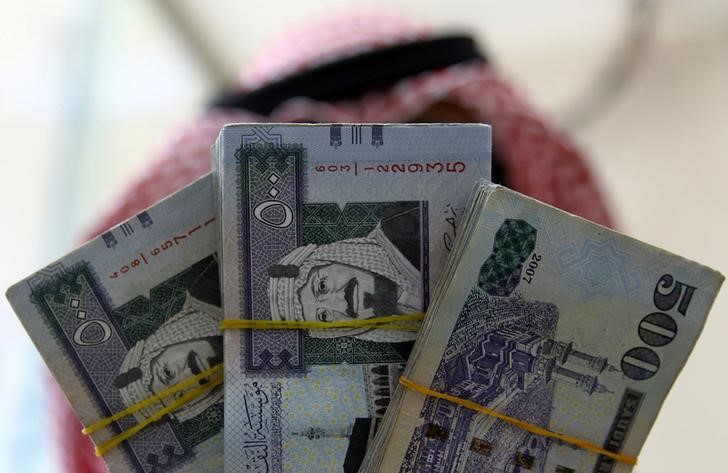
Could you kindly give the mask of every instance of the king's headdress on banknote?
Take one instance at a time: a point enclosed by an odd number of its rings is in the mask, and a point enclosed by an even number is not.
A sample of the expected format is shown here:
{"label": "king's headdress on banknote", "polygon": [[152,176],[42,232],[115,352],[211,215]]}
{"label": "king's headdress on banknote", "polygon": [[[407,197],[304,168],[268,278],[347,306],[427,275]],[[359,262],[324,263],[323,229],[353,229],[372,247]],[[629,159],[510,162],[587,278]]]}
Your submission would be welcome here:
{"label": "king's headdress on banknote", "polygon": [[[223,316],[220,308],[197,299],[188,293],[184,307],[180,311],[165,322],[147,338],[140,340],[127,352],[114,383],[119,390],[122,400],[127,407],[134,405],[153,395],[205,370],[222,361],[222,338],[220,334],[219,323]],[[173,414],[178,420],[183,421],[193,418],[215,404],[222,401],[223,389],[213,389],[205,395],[195,399]],[[150,406],[135,413],[137,420],[141,421],[151,416],[157,408]],[[180,391],[174,397],[182,396],[187,391]]]}
{"label": "king's headdress on banknote", "polygon": [[[364,238],[353,238],[322,245],[309,244],[295,248],[269,269],[269,284],[268,289],[272,320],[285,320],[333,322],[337,320],[358,319],[422,311],[422,275],[386,235],[379,225]],[[349,336],[375,341],[412,340],[415,334],[405,332],[397,333],[366,328],[342,331],[311,330],[309,335],[322,338]]]}

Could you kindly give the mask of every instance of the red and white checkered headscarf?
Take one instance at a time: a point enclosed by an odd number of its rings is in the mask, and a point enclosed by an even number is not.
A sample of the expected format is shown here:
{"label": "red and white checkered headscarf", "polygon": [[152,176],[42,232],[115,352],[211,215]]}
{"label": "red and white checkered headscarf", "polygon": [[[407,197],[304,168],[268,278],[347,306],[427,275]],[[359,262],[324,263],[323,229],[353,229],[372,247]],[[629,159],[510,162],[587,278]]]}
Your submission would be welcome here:
{"label": "red and white checkered headscarf", "polygon": [[[461,107],[476,121],[492,124],[494,145],[498,152],[506,178],[503,184],[525,194],[609,227],[612,223],[596,183],[578,149],[564,134],[551,126],[488,65],[481,62],[468,62],[422,73],[403,79],[387,89],[372,91],[357,99],[333,103],[295,97],[282,103],[267,117],[240,110],[210,110],[179,130],[136,180],[130,183],[117,202],[96,224],[88,236],[94,236],[130,217],[191,182],[210,170],[210,148],[223,124],[233,122],[280,122],[303,121],[328,122],[408,122],[436,103],[447,103]],[[240,78],[240,90],[251,90],[316,66],[380,48],[430,38],[431,34],[428,29],[403,18],[378,13],[338,16],[287,29],[285,34],[262,50]],[[58,403],[61,450],[65,457],[66,471],[80,473],[105,471],[104,463],[95,458],[91,442],[81,435],[78,421],[65,400]]]}

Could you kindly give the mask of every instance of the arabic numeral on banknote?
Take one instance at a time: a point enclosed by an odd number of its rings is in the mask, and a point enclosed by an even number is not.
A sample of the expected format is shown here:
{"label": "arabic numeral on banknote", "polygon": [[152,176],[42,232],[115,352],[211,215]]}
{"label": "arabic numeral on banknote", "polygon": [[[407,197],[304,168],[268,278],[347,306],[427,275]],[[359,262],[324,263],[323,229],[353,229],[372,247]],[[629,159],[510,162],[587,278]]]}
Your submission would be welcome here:
{"label": "arabic numeral on banknote", "polygon": [[[137,232],[135,237],[119,243],[110,232],[77,249],[9,289],[8,299],[81,420],[86,427],[167,391],[171,386],[222,363],[223,349],[219,326],[222,315],[216,246],[217,239],[210,178],[204,177],[137,216],[146,233]],[[106,451],[104,458],[111,473],[208,472],[219,471],[223,461],[222,446],[223,388],[216,386],[132,435],[115,448]],[[191,390],[209,383],[212,379],[199,379],[197,386],[189,386],[151,405],[147,404],[90,434],[99,447],[113,437],[138,426]],[[126,237],[135,234],[130,222],[119,227]]]}
{"label": "arabic numeral on banknote", "polygon": [[[653,298],[654,305],[658,310],[643,317],[638,326],[638,336],[646,344],[652,347],[662,347],[671,343],[677,335],[678,326],[673,317],[666,312],[676,309],[679,314],[686,317],[688,307],[697,288],[676,280],[671,274],[664,274],[655,286]],[[656,351],[647,347],[635,347],[626,352],[621,361],[621,367],[624,374],[634,380],[645,380],[651,378],[659,371],[660,363],[660,357]]]}
{"label": "arabic numeral on banknote", "polygon": [[[660,310],[667,311],[673,309],[679,300],[678,312],[684,316],[695,292],[696,287],[685,284],[679,281],[675,281],[673,276],[669,274],[665,274],[659,280],[655,288],[653,299],[655,306]],[[667,293],[661,292],[660,288],[671,290]]]}
{"label": "arabic numeral on banknote", "polygon": [[[105,321],[96,319],[94,319],[85,321],[78,326],[73,335],[73,341],[76,345],[83,346],[91,346],[89,347],[100,345],[108,341],[112,335],[112,329]],[[81,313],[81,317],[83,317],[83,311],[80,310],[77,312]]]}
{"label": "arabic numeral on banknote", "polygon": [[[446,279],[432,299],[428,325],[421,331],[405,374],[407,387],[390,407],[361,472],[440,473],[465,473],[503,471],[625,473],[630,471],[666,396],[698,338],[723,276],[708,268],[569,215],[500,186],[484,183],[477,186],[470,212],[465,213],[460,242],[453,250]],[[416,384],[487,408],[520,421],[518,427],[457,402],[422,395]],[[581,271],[544,255],[569,254],[582,248]],[[567,238],[551,239],[545,220],[561,227]],[[625,284],[637,270],[648,284]],[[504,202],[518,202],[504,212]],[[575,437],[573,443],[554,433]],[[594,291],[598,285],[611,290]]]}
{"label": "arabic numeral on banknote", "polygon": [[[449,126],[435,125],[229,125],[222,130],[217,146],[222,235],[237,235],[223,240],[224,304],[227,318],[326,323],[424,311],[457,232],[457,221],[469,187],[479,178],[489,175],[490,128],[480,125]],[[226,435],[226,472],[356,473],[383,417],[413,345],[416,333],[368,327],[354,327],[335,330],[254,330],[225,333]]]}
{"label": "arabic numeral on banknote", "polygon": [[538,254],[533,253],[527,267],[524,272],[525,272],[525,276],[521,279],[529,284],[531,284],[536,273],[536,271],[543,256]]}
{"label": "arabic numeral on banknote", "polygon": [[[293,210],[284,202],[277,200],[267,200],[259,203],[253,210],[253,215],[256,220],[272,228],[277,228],[282,229],[287,228],[293,223],[294,219]],[[277,216],[276,210],[280,210],[283,215],[276,218],[271,218]]]}

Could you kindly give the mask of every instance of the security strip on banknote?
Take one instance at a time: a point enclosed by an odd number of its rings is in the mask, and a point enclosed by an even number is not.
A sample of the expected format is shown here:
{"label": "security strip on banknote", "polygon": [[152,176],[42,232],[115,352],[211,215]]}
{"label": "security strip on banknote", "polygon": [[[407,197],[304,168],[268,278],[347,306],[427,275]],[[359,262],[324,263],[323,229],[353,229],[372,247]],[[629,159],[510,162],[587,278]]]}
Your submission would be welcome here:
{"label": "security strip on banknote", "polygon": [[[478,179],[490,176],[490,127],[483,125],[358,125],[248,124],[225,126],[213,152],[217,205],[220,213],[224,312],[227,319],[331,322],[425,311],[458,230],[458,221],[469,192]],[[226,472],[356,472],[379,425],[413,345],[417,333],[362,327],[324,330],[229,330],[225,332],[225,460]]]}
{"label": "security strip on banknote", "polygon": [[459,239],[448,263],[407,366],[405,377],[431,390],[464,399],[532,425],[594,443],[621,456],[602,455],[519,427],[435,396],[424,395],[416,389],[400,389],[394,397],[361,472],[454,473],[503,471],[629,473],[663,402],[699,336],[711,306],[724,278],[716,271],[569,214],[502,187],[483,182],[476,187],[460,229]]}
{"label": "security strip on banknote", "polygon": [[[222,337],[218,325],[222,318],[217,251],[217,221],[213,208],[211,178],[206,176],[154,206],[112,229],[11,287],[6,294],[10,303],[83,424],[88,427],[100,419],[110,417],[222,362]],[[223,388],[215,386],[123,442],[103,456],[111,472],[219,472],[222,468]],[[211,379],[205,378],[159,403],[150,404],[93,432],[92,439],[99,445],[143,423],[187,393],[206,384]]]}

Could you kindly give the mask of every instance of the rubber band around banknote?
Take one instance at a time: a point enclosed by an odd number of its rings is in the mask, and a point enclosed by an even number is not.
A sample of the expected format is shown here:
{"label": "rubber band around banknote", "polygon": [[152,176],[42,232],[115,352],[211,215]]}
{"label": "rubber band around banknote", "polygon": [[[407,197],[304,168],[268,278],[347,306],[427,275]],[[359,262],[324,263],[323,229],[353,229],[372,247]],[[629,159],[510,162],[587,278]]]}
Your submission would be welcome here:
{"label": "rubber band around banknote", "polygon": [[223,364],[218,364],[207,369],[197,375],[187,378],[165,390],[157,394],[151,396],[109,417],[100,420],[82,429],[83,435],[89,435],[98,430],[108,425],[155,403],[160,402],[165,398],[179,391],[188,387],[201,380],[215,375],[222,372]]}
{"label": "rubber band around banknote", "polygon": [[[366,328],[396,330],[415,331],[419,330],[419,324],[413,322],[423,321],[425,313],[414,313],[410,314],[383,316],[363,319],[327,322],[314,321],[270,320],[242,319],[224,319],[220,324],[221,330],[236,329],[280,330],[287,329],[318,330],[324,330],[348,328]],[[404,325],[399,322],[410,322]]]}
{"label": "rubber band around banknote", "polygon": [[194,399],[213,389],[223,383],[223,376],[220,374],[214,377],[206,384],[190,391],[168,406],[155,412],[153,415],[131,428],[126,430],[97,446],[95,450],[96,456],[100,457],[107,453],[107,452],[153,423],[161,419],[165,416],[179,409]]}
{"label": "rubber band around banknote", "polygon": [[[207,384],[190,392],[189,394],[194,391],[195,395],[183,396],[185,401],[181,403],[177,401],[166,408],[166,411],[159,418],[178,409],[188,402],[203,394],[214,386],[208,386],[218,379],[222,380],[223,368],[223,364],[218,364],[194,376],[187,378],[165,390],[157,394],[151,396],[109,417],[100,420],[86,427],[81,431],[85,435],[89,435],[98,430],[153,404],[160,402],[165,398],[170,396],[197,383],[203,379],[212,378]],[[101,456],[107,451],[130,436],[129,434],[112,445],[106,445],[132,429],[129,429],[118,436],[114,437],[97,448],[97,455]],[[155,421],[148,422],[146,421],[138,425],[144,424],[144,426],[135,430],[134,434]],[[152,417],[157,416],[156,412]]]}
{"label": "rubber band around banknote", "polygon": [[406,388],[427,396],[442,399],[469,409],[498,419],[532,433],[542,436],[556,439],[626,464],[633,465],[637,465],[637,457],[612,452],[603,448],[596,444],[580,438],[560,433],[554,432],[536,425],[501,413],[471,401],[451,395],[436,391],[419,384],[408,378],[401,376],[398,381]]}

